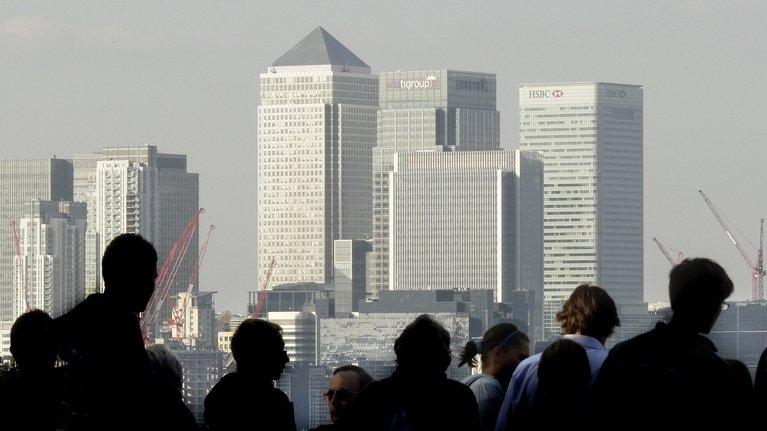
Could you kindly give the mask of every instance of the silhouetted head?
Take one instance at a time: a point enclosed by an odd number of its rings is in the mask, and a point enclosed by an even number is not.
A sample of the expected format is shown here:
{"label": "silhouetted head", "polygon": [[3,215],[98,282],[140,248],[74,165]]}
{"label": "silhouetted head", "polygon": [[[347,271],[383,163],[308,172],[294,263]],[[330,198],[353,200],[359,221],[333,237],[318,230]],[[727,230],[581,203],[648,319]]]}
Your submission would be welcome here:
{"label": "silhouetted head", "polygon": [[444,373],[451,363],[450,336],[449,332],[429,315],[424,314],[419,316],[405,328],[395,342],[394,349],[399,370],[430,375],[437,373]]}
{"label": "silhouetted head", "polygon": [[530,342],[528,336],[522,332],[514,325],[510,323],[500,323],[488,329],[481,340],[474,340],[467,342],[461,354],[459,367],[467,363],[472,367],[477,366],[476,355],[480,355],[483,371],[493,375],[505,382],[514,371],[519,363],[530,355]]}
{"label": "silhouetted head", "polygon": [[152,244],[139,235],[133,234],[123,234],[114,238],[106,248],[102,261],[102,274],[105,286],[104,293],[117,300],[117,302],[133,312],[144,312],[155,287],[155,279],[157,275],[157,254]]}
{"label": "silhouetted head", "polygon": [[183,370],[182,365],[178,358],[164,346],[160,344],[156,344],[146,348],[147,354],[149,358],[150,370],[152,374],[154,382],[176,395],[180,400],[182,395]]}
{"label": "silhouetted head", "polygon": [[702,258],[693,259],[686,259],[672,268],[669,277],[669,296],[673,313],[671,321],[673,325],[689,329],[699,333],[708,334],[721,313],[725,299],[733,293],[733,284],[726,272],[720,265],[710,259]]}
{"label": "silhouetted head", "polygon": [[281,327],[274,323],[259,319],[247,319],[241,323],[235,332],[231,340],[231,349],[233,357],[237,364],[237,371],[265,378],[269,380],[277,380],[289,361],[281,331]]}
{"label": "silhouetted head", "polygon": [[616,306],[614,301],[605,290],[600,287],[584,283],[576,288],[565,303],[561,311],[557,313],[556,317],[565,334],[578,334],[590,336],[598,340],[604,344],[606,340],[620,324]]}
{"label": "silhouetted head", "polygon": [[353,365],[346,365],[335,369],[331,378],[328,389],[324,395],[327,401],[332,422],[336,423],[347,418],[358,393],[373,380],[367,372],[360,367]]}
{"label": "silhouetted head", "polygon": [[18,367],[27,370],[40,370],[53,368],[57,356],[58,348],[57,339],[54,332],[52,318],[42,310],[31,310],[18,317],[12,326],[10,336],[10,350]]}
{"label": "silhouetted head", "polygon": [[585,349],[575,342],[567,339],[560,339],[548,346],[542,353],[537,373],[539,381],[539,387],[544,403],[550,403],[546,408],[556,409],[570,406],[577,407],[584,402],[586,393],[591,383],[591,373],[590,364]]}

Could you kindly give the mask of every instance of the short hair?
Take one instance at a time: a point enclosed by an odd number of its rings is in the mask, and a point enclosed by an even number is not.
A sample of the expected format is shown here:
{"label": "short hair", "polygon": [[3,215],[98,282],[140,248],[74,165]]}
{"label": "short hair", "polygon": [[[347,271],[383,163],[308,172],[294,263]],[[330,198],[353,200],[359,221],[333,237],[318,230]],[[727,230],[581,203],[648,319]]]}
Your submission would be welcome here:
{"label": "short hair", "polygon": [[450,349],[450,333],[440,324],[427,314],[419,316],[405,328],[395,342],[394,349],[398,366],[404,369],[413,369],[424,370],[432,368],[444,372],[450,364],[452,359]]}
{"label": "short hair", "polygon": [[720,303],[733,293],[734,288],[733,283],[722,266],[710,259],[704,258],[688,258],[672,268],[669,275],[669,295],[672,309],[675,313],[681,310],[689,310],[697,308],[703,305]]}
{"label": "short hair", "polygon": [[18,366],[23,367],[29,366],[34,367],[53,366],[58,352],[57,338],[54,331],[53,320],[46,312],[36,309],[24,313],[18,317],[12,326],[10,334],[10,350]]}
{"label": "short hair", "polygon": [[182,365],[178,358],[162,344],[156,344],[146,348],[147,353],[149,360],[151,371],[160,382],[167,385],[174,390],[181,391],[183,379],[183,370]]}
{"label": "short hair", "polygon": [[358,385],[360,391],[366,386],[374,380],[363,368],[355,365],[345,365],[337,368],[333,371],[333,375],[343,372],[355,372],[358,377]]}
{"label": "short hair", "polygon": [[556,316],[565,334],[573,334],[579,332],[583,335],[591,336],[597,338],[606,338],[613,334],[614,328],[620,325],[616,304],[606,291],[600,287],[589,284],[584,284],[577,287],[572,293]]}
{"label": "short hair", "polygon": [[137,267],[142,268],[151,266],[156,267],[158,257],[154,246],[140,235],[136,234],[121,234],[116,237],[109,243],[104,252],[102,260],[102,274],[106,287],[110,286],[112,282],[123,279],[130,278],[130,275],[136,271]]}
{"label": "short hair", "polygon": [[577,390],[585,390],[591,382],[591,369],[587,354],[584,348],[574,341],[565,338],[556,341],[548,346],[541,355],[540,361],[537,373],[542,390],[546,393],[553,394]]}
{"label": "short hair", "polygon": [[236,362],[238,367],[254,365],[258,366],[273,354],[281,353],[284,348],[284,341],[281,334],[282,328],[275,323],[260,319],[246,319],[239,326],[232,337],[231,342],[231,350],[233,357]]}

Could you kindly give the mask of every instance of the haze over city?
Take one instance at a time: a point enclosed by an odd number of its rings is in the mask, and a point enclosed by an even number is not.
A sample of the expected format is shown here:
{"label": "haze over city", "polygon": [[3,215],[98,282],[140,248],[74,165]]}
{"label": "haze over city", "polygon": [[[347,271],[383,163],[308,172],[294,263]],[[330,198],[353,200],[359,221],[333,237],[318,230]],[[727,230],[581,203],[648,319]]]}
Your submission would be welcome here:
{"label": "haze over city", "polygon": [[767,56],[767,34],[762,21],[767,12],[764,2],[706,3],[703,9],[698,2],[532,2],[418,2],[359,3],[267,2],[212,4],[180,2],[133,2],[125,4],[74,2],[4,2],[0,15],[0,143],[0,159],[44,157],[96,151],[103,146],[156,145],[164,152],[188,154],[189,170],[200,174],[200,203],[206,210],[203,222],[217,225],[202,272],[201,288],[218,291],[215,308],[244,311],[247,290],[256,290],[256,110],[259,103],[259,73],[319,24],[324,27],[377,72],[404,69],[446,68],[498,74],[497,106],[501,117],[501,145],[510,150],[518,147],[518,86],[529,82],[600,81],[641,85],[644,90],[644,215],[645,297],[648,301],[665,300],[668,264],[651,241],[653,235],[689,256],[708,256],[722,263],[735,282],[735,299],[746,299],[751,293],[750,273],[696,191],[702,188],[743,234],[741,238],[757,243],[759,218],[767,214],[760,192],[767,186],[762,167],[767,151],[761,143],[767,127],[763,119],[763,98],[767,85],[762,78]]}

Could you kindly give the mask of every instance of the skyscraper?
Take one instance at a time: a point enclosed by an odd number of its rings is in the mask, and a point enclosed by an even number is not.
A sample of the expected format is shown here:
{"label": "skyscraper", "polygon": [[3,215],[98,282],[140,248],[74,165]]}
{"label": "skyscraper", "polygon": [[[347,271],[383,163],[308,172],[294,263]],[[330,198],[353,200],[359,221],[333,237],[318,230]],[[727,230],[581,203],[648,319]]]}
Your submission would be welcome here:
{"label": "skyscraper", "polygon": [[382,74],[379,84],[380,100],[378,114],[378,129],[376,146],[373,151],[373,250],[370,289],[373,294],[389,288],[389,202],[389,174],[393,166],[393,155],[398,152],[450,150],[483,150],[500,148],[500,117],[496,107],[496,78],[494,74],[455,71],[451,70],[388,71]]}
{"label": "skyscraper", "polygon": [[277,265],[271,279],[271,285],[295,282],[330,283],[333,276],[333,241],[337,239],[363,239],[370,236],[371,204],[371,153],[375,140],[378,97],[378,78],[370,73],[370,67],[321,27],[318,27],[273,63],[260,77],[260,105],[258,109],[258,249],[259,285],[270,260],[274,258]]}
{"label": "skyscraper", "polygon": [[[536,286],[540,280],[542,269],[542,221],[534,217],[542,208],[542,166],[537,154],[518,151],[491,150],[487,151],[397,153],[389,182],[389,234],[390,290],[494,290],[496,302],[509,302],[512,290]],[[525,244],[520,242],[521,233],[525,234]],[[526,202],[519,190],[524,190]],[[538,186],[536,191],[534,186],[536,178]]]}
{"label": "skyscraper", "polygon": [[545,318],[547,331],[555,331],[554,316],[561,303],[579,283],[592,282],[604,287],[619,305],[643,301],[643,91],[641,86],[595,82],[591,83],[568,83],[528,84],[520,86],[520,140],[520,148],[542,152],[544,163],[544,265]]}
{"label": "skyscraper", "polygon": [[336,240],[334,244],[334,269],[335,315],[357,311],[359,301],[365,301],[367,274],[366,266],[369,254],[372,248],[370,241],[366,240]]}
{"label": "skyscraper", "polygon": [[[104,148],[100,152],[74,155],[74,199],[88,204],[88,221],[86,235],[86,294],[102,290],[100,268],[100,260],[104,249],[113,238],[122,233],[139,233],[155,244],[158,254],[158,266],[162,263],[190,219],[199,208],[199,177],[197,173],[187,172],[186,155],[159,153],[157,147],[152,145]],[[196,231],[178,271],[175,282],[171,288],[170,297],[177,298],[179,293],[186,291],[198,254],[199,231]],[[170,307],[163,305],[159,318],[160,322],[169,318]]]}
{"label": "skyscraper", "polygon": [[13,235],[10,225],[12,221],[17,223],[24,215],[24,206],[36,199],[50,201],[72,201],[72,182],[73,170],[71,161],[54,158],[47,159],[23,160],[0,160],[0,320],[14,320],[13,309],[14,285],[14,256]]}
{"label": "skyscraper", "polygon": [[34,200],[25,205],[24,216],[18,221],[18,232],[22,254],[14,258],[14,316],[20,316],[29,307],[46,311],[54,318],[66,313],[85,297],[84,286],[85,267],[84,256],[85,247],[86,203],[63,201],[57,202]]}

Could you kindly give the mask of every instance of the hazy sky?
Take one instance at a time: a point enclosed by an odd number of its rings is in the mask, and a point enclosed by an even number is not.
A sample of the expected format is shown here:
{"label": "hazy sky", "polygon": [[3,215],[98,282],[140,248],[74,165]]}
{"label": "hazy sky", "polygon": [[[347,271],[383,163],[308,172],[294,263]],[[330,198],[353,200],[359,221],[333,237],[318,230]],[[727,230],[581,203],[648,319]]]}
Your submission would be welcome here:
{"label": "hazy sky", "polygon": [[767,69],[767,2],[709,2],[457,1],[296,2],[263,0],[243,2],[136,1],[124,2],[78,1],[18,2],[0,1],[0,158],[33,158],[93,151],[105,146],[155,144],[164,152],[187,153],[191,170],[201,173],[201,203],[207,210],[203,222],[217,224],[203,268],[202,288],[219,291],[216,308],[244,311],[248,290],[256,290],[256,116],[258,101],[258,73],[320,24],[377,71],[413,68],[453,68],[497,73],[503,146],[516,149],[518,140],[517,113],[519,83],[559,81],[603,81],[644,85],[645,223],[645,288],[647,300],[665,299],[666,274],[670,267],[651,241],[652,235],[689,255],[709,256],[721,262],[735,281],[737,299],[751,295],[750,273],[696,192],[702,187],[728,217],[756,245],[759,218],[767,215],[767,205],[761,196],[765,187]]}

